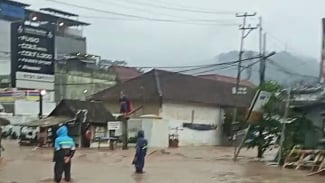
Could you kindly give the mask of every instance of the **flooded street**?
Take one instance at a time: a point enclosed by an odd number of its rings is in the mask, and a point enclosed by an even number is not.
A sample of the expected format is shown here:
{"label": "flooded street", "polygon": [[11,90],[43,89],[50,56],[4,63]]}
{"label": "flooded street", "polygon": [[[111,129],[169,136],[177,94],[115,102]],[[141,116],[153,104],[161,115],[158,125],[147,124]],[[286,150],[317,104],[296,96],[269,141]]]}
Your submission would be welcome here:
{"label": "flooded street", "polygon": [[[254,153],[244,150],[240,161],[235,163],[232,160],[232,148],[218,147],[192,147],[190,148],[182,148],[163,151],[157,151],[150,149],[148,155],[145,169],[146,173],[139,176],[133,175],[133,168],[131,165],[134,151],[131,147],[128,151],[115,150],[117,151],[109,151],[105,149],[79,150],[76,154],[73,161],[72,173],[75,183],[87,183],[91,182],[98,183],[106,182],[131,183],[196,183],[200,182],[209,183],[223,182],[228,183],[285,183],[289,182],[304,183],[323,183],[325,178],[320,176],[310,177],[305,176],[309,172],[303,171],[297,171],[285,169],[274,168],[252,160]],[[52,149],[43,149],[33,150],[33,147],[19,147],[15,141],[5,141],[4,145],[6,149],[4,156],[0,164],[0,183],[31,183],[52,182],[53,171],[52,154]]]}

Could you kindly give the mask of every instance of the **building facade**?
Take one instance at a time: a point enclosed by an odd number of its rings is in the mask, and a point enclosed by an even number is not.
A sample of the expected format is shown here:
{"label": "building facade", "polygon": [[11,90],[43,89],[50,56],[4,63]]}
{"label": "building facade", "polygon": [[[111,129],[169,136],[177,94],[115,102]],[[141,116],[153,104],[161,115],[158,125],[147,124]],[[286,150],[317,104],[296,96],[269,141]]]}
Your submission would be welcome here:
{"label": "building facade", "polygon": [[[179,145],[183,146],[192,145],[223,145],[225,137],[223,130],[224,110],[233,106],[237,100],[237,106],[245,108],[249,106],[252,95],[248,94],[244,96],[233,96],[231,92],[233,84],[229,83],[206,79],[172,72],[157,70],[153,70],[138,77],[99,92],[90,97],[89,100],[104,101],[108,109],[114,113],[118,113],[120,108],[118,101],[121,91],[132,101],[133,107],[137,111],[132,117],[138,117],[145,114],[153,114],[158,116],[168,123],[169,135],[176,135],[179,139]],[[161,134],[163,137],[167,134]]]}
{"label": "building facade", "polygon": [[[9,0],[0,0],[0,77],[0,89],[16,90],[9,95],[10,101],[6,99],[8,91],[2,92],[0,100],[4,107],[6,112],[12,113],[15,115],[28,115],[26,114],[18,114],[20,110],[19,108],[20,104],[14,104],[23,102],[25,107],[30,105],[30,108],[34,108],[36,112],[31,112],[37,116],[38,112],[38,106],[39,96],[38,94],[34,100],[23,99],[15,94],[35,89],[31,84],[29,88],[16,87],[12,85],[16,82],[12,80],[14,74],[12,70],[13,56],[12,50],[13,42],[12,44],[13,31],[11,25],[20,22],[26,25],[32,25],[36,27],[53,31],[55,35],[54,38],[54,61],[64,57],[64,55],[78,52],[79,53],[86,53],[86,39],[83,35],[83,31],[82,27],[89,25],[88,23],[78,21],[78,15],[50,8],[43,8],[39,10],[34,10],[28,9],[29,5],[27,4]],[[55,95],[56,87],[53,81],[53,89],[47,90],[46,95],[43,99],[44,103],[43,108],[48,102],[52,106],[53,102],[55,102]],[[24,95],[25,98],[30,96]]]}
{"label": "building facade", "polygon": [[[82,27],[90,24],[79,21],[72,19],[79,16],[78,15],[57,10],[49,8],[44,8],[39,11],[32,10],[26,9],[29,5],[13,1],[5,0],[1,0],[0,3],[1,8],[0,15],[0,82],[0,86],[7,88],[10,88],[12,83],[11,78],[11,49],[12,45],[11,40],[12,32],[11,28],[11,24],[17,22],[23,22],[39,26],[50,30],[54,30],[55,34],[55,59],[63,58],[63,56],[68,54],[75,53],[86,53],[86,39],[83,35],[83,31]],[[32,87],[27,89],[33,89]]]}
{"label": "building facade", "polygon": [[105,69],[99,68],[96,64],[96,60],[90,58],[80,57],[70,57],[72,58],[60,60],[56,62],[55,81],[55,86],[56,90],[55,99],[57,103],[63,99],[80,99],[85,100],[87,96],[95,93],[109,87],[115,85],[116,81],[115,82],[116,74],[109,72]]}

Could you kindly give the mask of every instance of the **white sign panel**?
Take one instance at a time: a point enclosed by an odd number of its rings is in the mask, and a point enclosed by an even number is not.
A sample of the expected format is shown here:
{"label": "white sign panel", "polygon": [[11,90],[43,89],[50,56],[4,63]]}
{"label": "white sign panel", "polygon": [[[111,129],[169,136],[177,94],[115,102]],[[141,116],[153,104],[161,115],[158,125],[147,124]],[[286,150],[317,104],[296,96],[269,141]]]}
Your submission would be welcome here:
{"label": "white sign panel", "polygon": [[269,101],[272,94],[270,92],[262,91],[259,94],[259,95],[257,99],[253,108],[253,111],[256,112],[263,112],[263,108]]}
{"label": "white sign panel", "polygon": [[108,130],[119,130],[121,125],[120,122],[108,122]]}

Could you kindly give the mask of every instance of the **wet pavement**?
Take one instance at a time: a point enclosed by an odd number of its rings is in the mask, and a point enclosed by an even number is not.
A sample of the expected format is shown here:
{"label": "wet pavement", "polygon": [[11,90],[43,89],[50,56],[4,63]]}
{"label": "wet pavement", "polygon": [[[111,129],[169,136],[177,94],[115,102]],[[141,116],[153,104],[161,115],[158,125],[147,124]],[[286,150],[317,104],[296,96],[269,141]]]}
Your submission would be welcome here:
{"label": "wet pavement", "polygon": [[[312,177],[307,177],[308,172],[283,169],[268,166],[263,163],[253,160],[255,152],[243,150],[239,162],[233,162],[232,157],[233,149],[224,147],[192,147],[186,148],[159,150],[150,149],[148,155],[145,169],[146,173],[142,175],[134,175],[131,163],[133,157],[134,149],[131,148],[126,151],[119,150],[111,151],[104,149],[78,150],[73,160],[72,173],[74,183],[102,183],[106,182],[123,183],[214,183],[218,182],[227,183],[288,183],[292,182],[299,183],[324,183],[325,177],[318,176]],[[11,141],[4,141],[5,150],[4,157],[0,162],[0,183],[48,183],[52,182],[53,171],[52,154],[52,149],[33,149],[33,147],[19,147],[17,142]]]}

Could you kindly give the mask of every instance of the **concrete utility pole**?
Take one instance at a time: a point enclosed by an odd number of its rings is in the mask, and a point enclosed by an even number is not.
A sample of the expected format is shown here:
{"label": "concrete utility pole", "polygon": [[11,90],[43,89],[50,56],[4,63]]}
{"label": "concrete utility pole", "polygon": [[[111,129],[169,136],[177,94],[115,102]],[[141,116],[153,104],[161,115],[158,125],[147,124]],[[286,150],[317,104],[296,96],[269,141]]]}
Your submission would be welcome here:
{"label": "concrete utility pole", "polygon": [[266,61],[265,57],[266,53],[266,33],[264,33],[264,38],[263,35],[262,18],[261,16],[259,19],[259,56],[261,56],[260,65],[259,64],[260,80],[260,87],[265,81],[265,73]]}
{"label": "concrete utility pole", "polygon": [[285,133],[286,125],[288,117],[289,110],[290,106],[291,92],[291,88],[290,88],[288,89],[287,90],[287,98],[285,102],[286,102],[284,114],[282,123],[282,127],[280,141],[280,145],[278,159],[278,165],[280,165],[282,157],[283,146],[285,139]]}
{"label": "concrete utility pole", "polygon": [[128,117],[124,116],[122,118],[122,148],[123,150],[127,150],[128,148]]}
{"label": "concrete utility pole", "polygon": [[[247,17],[251,17],[256,16],[256,13],[250,14],[249,15],[246,11],[244,14],[236,14],[236,17],[241,18],[243,18],[243,22],[240,28],[241,32],[241,38],[239,54],[239,58],[237,74],[235,90],[235,95],[238,95],[238,93],[241,77],[241,71],[242,65],[241,63],[244,51],[243,52],[244,45],[244,41],[250,33],[252,31],[255,29],[257,29],[257,27],[251,27],[251,25],[246,26],[247,21]],[[237,112],[237,103],[235,100],[235,104],[233,112],[232,126],[236,124]],[[236,143],[235,146],[235,151],[233,152],[236,152]],[[234,134],[234,138],[236,135],[237,134]],[[237,97],[234,98],[237,99]]]}

